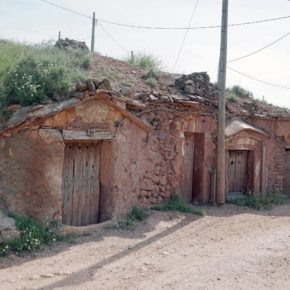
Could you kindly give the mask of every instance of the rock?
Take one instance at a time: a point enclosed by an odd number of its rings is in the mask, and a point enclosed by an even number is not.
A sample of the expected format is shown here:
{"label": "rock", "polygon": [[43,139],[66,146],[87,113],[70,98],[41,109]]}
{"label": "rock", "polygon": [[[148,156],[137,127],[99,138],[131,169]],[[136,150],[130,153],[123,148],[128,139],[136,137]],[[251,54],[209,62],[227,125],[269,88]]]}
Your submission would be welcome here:
{"label": "rock", "polygon": [[59,102],[63,101],[67,98],[63,93],[57,92],[53,92],[52,100]]}
{"label": "rock", "polygon": [[73,39],[66,38],[64,39],[59,39],[55,44],[55,46],[61,49],[80,49],[89,51],[89,50],[85,42],[78,41]]}
{"label": "rock", "polygon": [[184,91],[185,93],[194,95],[195,93],[195,88],[191,85],[187,85],[184,87]]}
{"label": "rock", "polygon": [[87,84],[86,84],[82,82],[78,82],[76,85],[76,91],[80,92],[84,92],[87,88]]}
{"label": "rock", "polygon": [[16,228],[14,219],[7,216],[5,212],[2,210],[0,210],[0,243],[10,241],[20,237],[20,233]]}
{"label": "rock", "polygon": [[96,90],[96,88],[93,80],[91,79],[90,78],[87,82],[87,86],[89,90],[94,91]]}
{"label": "rock", "polygon": [[96,88],[98,88],[100,84],[101,83],[97,80],[93,80],[95,87]]}
{"label": "rock", "polygon": [[98,89],[112,90],[111,89],[110,83],[108,79],[103,79],[99,86],[98,85]]}
{"label": "rock", "polygon": [[120,87],[120,93],[125,96],[127,97],[131,97],[133,96],[133,92],[130,87],[131,86],[129,86],[125,84],[121,84]]}

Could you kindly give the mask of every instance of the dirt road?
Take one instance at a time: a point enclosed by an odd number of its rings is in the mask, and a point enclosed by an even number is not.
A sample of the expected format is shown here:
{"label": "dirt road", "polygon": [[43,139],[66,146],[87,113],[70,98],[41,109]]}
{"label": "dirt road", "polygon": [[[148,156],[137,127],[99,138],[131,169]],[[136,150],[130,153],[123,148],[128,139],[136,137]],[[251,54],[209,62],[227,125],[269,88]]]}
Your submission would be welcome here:
{"label": "dirt road", "polygon": [[148,221],[132,232],[105,229],[92,235],[69,242],[59,244],[52,249],[48,249],[32,257],[21,258],[13,256],[0,261],[0,290],[19,289],[290,289],[290,205],[276,207],[271,211],[259,212],[240,208],[230,205],[226,205],[221,208],[205,207],[207,216],[200,218],[190,215],[178,215],[170,213],[153,212]]}

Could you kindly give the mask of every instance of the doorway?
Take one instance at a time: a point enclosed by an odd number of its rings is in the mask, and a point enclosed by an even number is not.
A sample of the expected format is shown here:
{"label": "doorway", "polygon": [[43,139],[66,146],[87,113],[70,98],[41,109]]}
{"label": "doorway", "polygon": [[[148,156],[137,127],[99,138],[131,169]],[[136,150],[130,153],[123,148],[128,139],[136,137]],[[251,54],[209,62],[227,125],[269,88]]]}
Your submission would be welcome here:
{"label": "doorway", "polygon": [[228,192],[231,193],[233,192],[245,194],[252,190],[252,182],[253,176],[251,168],[252,162],[252,154],[247,150],[229,150],[228,169]]}
{"label": "doorway", "polygon": [[201,198],[203,189],[204,155],[204,142],[205,142],[203,133],[185,133],[184,148],[184,177],[183,196],[187,202],[198,200],[197,199]]}
{"label": "doorway", "polygon": [[63,211],[62,218],[64,224],[76,226],[84,226],[90,224],[94,224],[99,222],[100,210],[100,156],[101,142],[70,142],[72,143],[65,143],[63,181]]}

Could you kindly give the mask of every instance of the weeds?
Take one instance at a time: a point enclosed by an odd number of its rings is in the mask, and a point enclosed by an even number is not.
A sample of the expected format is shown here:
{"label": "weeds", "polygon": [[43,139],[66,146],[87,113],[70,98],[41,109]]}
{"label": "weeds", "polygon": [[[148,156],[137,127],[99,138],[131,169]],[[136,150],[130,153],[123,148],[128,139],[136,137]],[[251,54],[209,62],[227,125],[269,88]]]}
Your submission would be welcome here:
{"label": "weeds", "polygon": [[11,104],[19,104],[24,106],[37,104],[54,97],[54,93],[63,94],[71,91],[77,81],[82,80],[88,77],[88,71],[85,70],[90,67],[91,58],[88,52],[83,50],[73,49],[64,50],[57,48],[50,43],[37,45],[29,45],[8,41],[0,41],[0,102],[2,106],[7,106]]}
{"label": "weeds", "polygon": [[289,198],[285,195],[280,193],[274,193],[270,194],[263,194],[259,196],[255,196],[251,195],[247,196],[232,198],[227,198],[227,202],[233,204],[240,206],[245,206],[251,208],[258,209],[256,210],[267,209],[271,209],[273,205],[281,205],[286,203],[289,202]]}
{"label": "weeds", "polygon": [[186,213],[190,213],[201,216],[204,216],[204,211],[198,208],[194,207],[190,204],[187,203],[184,199],[177,195],[174,195],[170,200],[162,204],[153,206],[152,209],[160,211],[176,211]]}
{"label": "weeds", "polygon": [[56,242],[56,236],[51,232],[42,224],[38,222],[32,218],[28,218],[16,215],[11,215],[15,220],[16,227],[20,232],[20,237],[14,240],[6,242],[0,244],[0,256],[5,256],[12,252],[18,255],[21,255],[29,252],[33,252],[39,250],[42,245],[47,245]]}
{"label": "weeds", "polygon": [[118,222],[117,228],[119,228],[125,230],[130,230],[134,229],[138,222],[141,222],[145,220],[149,217],[149,210],[147,209],[136,206],[134,206],[131,210],[131,212],[123,219]]}
{"label": "weeds", "polygon": [[152,88],[155,88],[157,85],[157,80],[155,78],[151,77],[149,78],[147,78],[145,82]]}
{"label": "weeds", "polygon": [[145,82],[153,88],[155,88],[157,84],[158,75],[161,68],[161,63],[156,57],[152,55],[142,54],[138,53],[136,56],[126,59],[127,62],[135,66],[142,68],[145,72]]}

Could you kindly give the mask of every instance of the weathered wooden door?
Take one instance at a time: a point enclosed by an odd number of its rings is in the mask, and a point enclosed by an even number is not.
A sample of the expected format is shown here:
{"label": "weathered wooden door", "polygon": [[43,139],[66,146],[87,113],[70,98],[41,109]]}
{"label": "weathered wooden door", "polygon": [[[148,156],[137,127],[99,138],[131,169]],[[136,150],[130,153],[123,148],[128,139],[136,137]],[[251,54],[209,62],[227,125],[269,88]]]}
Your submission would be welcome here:
{"label": "weathered wooden door", "polygon": [[285,182],[285,195],[286,193],[289,197],[290,195],[290,150],[286,150],[286,165]]}
{"label": "weathered wooden door", "polygon": [[229,192],[237,192],[246,193],[247,189],[247,169],[248,151],[243,151],[237,150],[239,151],[229,151],[229,157],[228,172]]}
{"label": "weathered wooden door", "polygon": [[69,143],[65,145],[65,151],[63,181],[63,223],[69,225],[80,226],[97,223],[99,219],[100,182],[99,178],[100,164],[100,143],[85,143],[81,142],[79,143]]}
{"label": "weathered wooden door", "polygon": [[183,196],[187,201],[191,201],[192,199],[193,185],[193,177],[194,157],[195,139],[195,135],[193,134],[187,133],[189,134],[185,134],[184,156],[184,171],[185,175],[184,184],[184,192]]}

